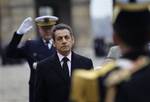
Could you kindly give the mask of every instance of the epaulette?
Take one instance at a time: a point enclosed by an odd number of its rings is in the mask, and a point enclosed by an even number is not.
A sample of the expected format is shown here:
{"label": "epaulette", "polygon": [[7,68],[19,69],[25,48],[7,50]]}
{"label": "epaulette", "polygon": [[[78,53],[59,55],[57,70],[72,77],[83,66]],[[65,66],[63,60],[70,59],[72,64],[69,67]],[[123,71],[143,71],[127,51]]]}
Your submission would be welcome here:
{"label": "epaulette", "polygon": [[100,101],[99,92],[98,78],[103,76],[107,73],[111,71],[111,70],[115,68],[115,62],[109,62],[109,63],[102,65],[100,69],[88,71],[86,70],[75,70],[73,74],[71,94],[71,101],[76,102],[98,102]]}
{"label": "epaulette", "polygon": [[131,63],[133,63],[131,68],[127,67],[129,68],[119,68],[119,70],[116,70],[112,72],[111,73],[107,78],[106,81],[106,86],[112,86],[126,80],[130,79],[131,75],[140,70],[143,68],[146,68],[144,66],[148,65],[150,63],[150,59],[148,57],[142,56],[140,57],[135,61]]}
{"label": "epaulette", "polygon": [[148,57],[142,56],[137,59],[137,60],[133,62],[133,64],[132,68],[121,68],[117,70],[112,71],[106,79],[105,82],[105,86],[106,84],[107,90],[106,95],[105,102],[114,102],[115,97],[116,93],[116,85],[120,84],[122,82],[130,80],[130,79],[134,73],[140,70],[146,66],[150,63],[150,59]]}

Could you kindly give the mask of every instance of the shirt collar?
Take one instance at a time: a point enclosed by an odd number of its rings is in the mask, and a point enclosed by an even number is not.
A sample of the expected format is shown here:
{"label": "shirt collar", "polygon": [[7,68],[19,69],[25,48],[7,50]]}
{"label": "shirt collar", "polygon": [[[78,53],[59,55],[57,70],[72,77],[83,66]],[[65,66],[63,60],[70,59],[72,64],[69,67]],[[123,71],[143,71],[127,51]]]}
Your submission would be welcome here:
{"label": "shirt collar", "polygon": [[64,56],[58,52],[57,53],[60,63],[64,57],[66,57],[70,60],[68,61],[71,61],[71,57],[72,53],[71,51],[67,56]]}
{"label": "shirt collar", "polygon": [[[51,38],[48,42],[51,44],[52,44],[52,40]],[[46,40],[44,39],[42,39],[45,44],[46,42]]]}

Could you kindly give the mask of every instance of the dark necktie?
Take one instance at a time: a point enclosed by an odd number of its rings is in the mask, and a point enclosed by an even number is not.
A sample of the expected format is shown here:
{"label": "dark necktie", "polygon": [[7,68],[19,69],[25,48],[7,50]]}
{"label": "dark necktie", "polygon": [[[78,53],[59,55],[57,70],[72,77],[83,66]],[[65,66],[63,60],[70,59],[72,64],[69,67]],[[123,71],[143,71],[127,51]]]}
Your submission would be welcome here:
{"label": "dark necktie", "polygon": [[61,60],[63,61],[63,65],[62,66],[64,74],[68,77],[69,77],[69,70],[67,62],[70,60],[66,57],[65,57]]}

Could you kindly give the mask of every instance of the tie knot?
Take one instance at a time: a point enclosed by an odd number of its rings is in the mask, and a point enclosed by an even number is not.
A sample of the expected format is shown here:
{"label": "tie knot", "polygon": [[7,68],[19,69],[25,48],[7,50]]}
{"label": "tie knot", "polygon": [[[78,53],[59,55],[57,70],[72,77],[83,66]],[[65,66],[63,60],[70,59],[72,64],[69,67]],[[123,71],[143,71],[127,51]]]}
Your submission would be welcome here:
{"label": "tie knot", "polygon": [[64,62],[66,62],[70,60],[66,57],[65,57],[61,60]]}

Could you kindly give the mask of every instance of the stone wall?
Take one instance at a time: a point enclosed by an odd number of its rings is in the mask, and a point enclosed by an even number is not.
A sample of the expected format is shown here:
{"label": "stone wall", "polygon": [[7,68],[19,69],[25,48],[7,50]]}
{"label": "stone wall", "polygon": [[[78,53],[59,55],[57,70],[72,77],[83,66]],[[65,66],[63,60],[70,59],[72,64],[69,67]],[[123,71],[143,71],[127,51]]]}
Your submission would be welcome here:
{"label": "stone wall", "polygon": [[91,29],[91,25],[90,10],[89,6],[90,4],[90,0],[72,0],[72,14],[73,30],[75,31],[76,39],[76,45],[79,47],[90,47],[92,43],[92,39],[91,36],[92,38]]}
{"label": "stone wall", "polygon": [[[25,18],[30,16],[30,17],[34,18],[34,6],[32,0],[1,0],[0,6],[1,8],[0,16],[1,14],[0,20],[1,18],[1,30],[0,35],[1,39],[0,40],[1,40],[1,44],[2,48],[6,46],[11,39],[13,35],[13,32],[17,30],[20,25]],[[28,33],[33,33],[31,34],[27,34],[27,36],[23,37],[23,40],[28,39],[35,35],[35,33],[36,32],[32,31]]]}
{"label": "stone wall", "polygon": [[[34,18],[35,18],[35,8],[34,1],[36,0],[0,0],[0,6],[1,12],[0,17],[1,23],[0,38],[1,43],[2,47],[6,46],[11,39],[13,35],[13,32],[19,27],[21,23],[25,18],[30,16]],[[76,43],[78,47],[87,47],[91,46],[92,42],[91,37],[92,37],[91,30],[91,21],[90,14],[89,10],[90,0],[71,0],[71,16],[70,21],[72,24],[73,30],[75,33],[76,39]],[[31,34],[27,34],[27,35],[23,37],[23,40],[35,37],[36,33],[35,34],[35,29],[28,33],[33,33]],[[63,18],[64,19],[67,17]]]}

